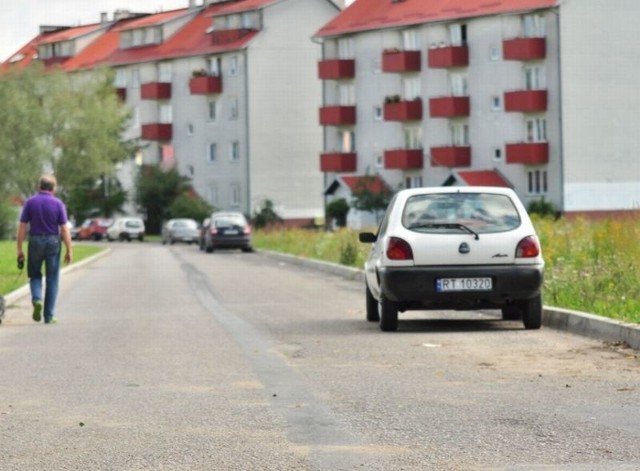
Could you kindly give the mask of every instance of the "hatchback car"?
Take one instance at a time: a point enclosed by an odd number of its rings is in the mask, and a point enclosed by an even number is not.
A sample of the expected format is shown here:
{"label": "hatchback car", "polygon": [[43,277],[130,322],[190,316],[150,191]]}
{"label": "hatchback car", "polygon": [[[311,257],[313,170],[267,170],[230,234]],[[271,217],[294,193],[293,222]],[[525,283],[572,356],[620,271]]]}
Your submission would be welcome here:
{"label": "hatchback car", "polygon": [[178,218],[174,219],[171,219],[164,224],[162,228],[162,244],[173,244],[177,242],[181,242],[189,244],[196,243],[199,241],[200,232],[199,229],[198,224],[195,220],[186,218]]}
{"label": "hatchback car", "polygon": [[522,319],[526,329],[539,329],[542,319],[542,304],[541,293],[544,263],[538,237],[522,203],[512,189],[493,187],[440,187],[408,189],[398,192],[389,204],[377,233],[362,232],[359,236],[361,242],[373,244],[365,266],[366,296],[366,316],[368,321],[379,322],[382,331],[395,331],[398,327],[398,313],[410,310],[458,310],[501,309],[503,319]]}
{"label": "hatchback car", "polygon": [[115,222],[108,229],[106,233],[107,240],[111,241],[115,240],[124,241],[131,241],[135,239],[141,242],[144,240],[145,230],[145,226],[143,220],[137,217],[123,217],[115,220]]}
{"label": "hatchback car", "polygon": [[92,218],[90,219],[86,219],[78,229],[75,236],[77,240],[101,240],[105,237],[107,230],[112,224],[113,220],[109,218]]}
{"label": "hatchback car", "polygon": [[204,248],[207,253],[211,253],[218,248],[233,248],[240,249],[245,252],[252,252],[251,239],[251,227],[243,214],[238,212],[217,212],[212,214],[209,220],[208,230],[204,232]]}

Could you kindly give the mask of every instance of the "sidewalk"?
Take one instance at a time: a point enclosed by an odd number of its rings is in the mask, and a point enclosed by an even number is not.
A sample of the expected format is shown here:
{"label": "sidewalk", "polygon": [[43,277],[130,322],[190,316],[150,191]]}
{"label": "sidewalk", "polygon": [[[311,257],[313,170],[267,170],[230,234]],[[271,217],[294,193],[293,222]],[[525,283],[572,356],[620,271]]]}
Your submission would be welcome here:
{"label": "sidewalk", "polygon": [[[622,322],[603,317],[581,312],[548,306],[544,306],[543,315],[543,325],[550,328],[605,341],[616,342],[623,342],[633,349],[640,350],[640,325]],[[260,254],[285,262],[298,265],[344,277],[348,279],[364,281],[364,272],[361,270],[337,264],[307,259],[300,257],[273,252],[259,251]]]}

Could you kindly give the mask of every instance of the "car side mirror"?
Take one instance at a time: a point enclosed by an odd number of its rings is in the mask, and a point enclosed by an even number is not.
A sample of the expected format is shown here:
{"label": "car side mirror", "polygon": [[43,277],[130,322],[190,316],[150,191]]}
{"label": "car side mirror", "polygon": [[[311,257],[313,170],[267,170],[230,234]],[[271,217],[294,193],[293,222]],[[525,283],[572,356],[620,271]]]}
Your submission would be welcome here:
{"label": "car side mirror", "polygon": [[376,235],[370,232],[363,232],[359,233],[359,241],[363,243],[375,243],[377,239]]}

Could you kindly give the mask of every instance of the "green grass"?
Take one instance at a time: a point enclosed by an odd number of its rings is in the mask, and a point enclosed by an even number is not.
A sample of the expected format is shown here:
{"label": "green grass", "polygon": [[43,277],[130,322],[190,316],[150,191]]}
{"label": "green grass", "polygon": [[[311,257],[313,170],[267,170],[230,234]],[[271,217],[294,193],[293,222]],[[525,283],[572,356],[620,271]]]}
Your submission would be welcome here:
{"label": "green grass", "polygon": [[[542,244],[546,264],[543,297],[545,305],[581,311],[634,323],[640,323],[640,217],[623,220],[594,221],[541,218],[534,218],[534,223]],[[345,229],[333,232],[313,231],[292,229],[277,231],[254,231],[253,244],[257,249],[269,250],[361,268],[371,246],[359,242],[357,232]]]}
{"label": "green grass", "polygon": [[[6,295],[16,289],[28,283],[27,272],[26,267],[21,271],[17,269],[16,252],[16,241],[0,241],[0,295]],[[105,249],[104,247],[89,245],[74,244],[73,249],[73,258],[72,265]],[[24,248],[26,254],[27,245],[25,242]]]}

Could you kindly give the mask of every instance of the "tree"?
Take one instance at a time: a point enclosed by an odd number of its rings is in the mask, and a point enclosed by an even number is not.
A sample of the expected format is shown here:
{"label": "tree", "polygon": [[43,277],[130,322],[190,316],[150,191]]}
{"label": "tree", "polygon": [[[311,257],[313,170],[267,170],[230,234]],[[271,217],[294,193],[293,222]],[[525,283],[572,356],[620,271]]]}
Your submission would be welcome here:
{"label": "tree", "polygon": [[45,70],[41,64],[36,64],[25,69],[10,69],[0,74],[0,99],[3,105],[0,109],[0,166],[0,191],[21,196],[32,194],[39,176],[44,172],[51,172],[55,174],[62,190],[85,185],[87,180],[97,181],[105,176],[112,177],[115,171],[115,164],[133,156],[137,145],[136,140],[124,141],[122,137],[130,116],[126,108],[118,99],[113,87],[113,71],[101,69],[74,75],[59,71]]}
{"label": "tree", "polygon": [[332,201],[327,204],[326,208],[326,212],[327,216],[334,219],[338,227],[345,227],[347,215],[350,209],[348,202],[344,198],[340,198]]}
{"label": "tree", "polygon": [[117,213],[121,212],[124,205],[127,201],[128,195],[117,178],[108,176],[104,176],[98,180],[90,179],[65,191],[62,197],[65,201],[69,213],[75,216],[77,223],[81,223],[85,219],[92,216],[99,216],[112,217]]}
{"label": "tree", "polygon": [[191,192],[183,192],[182,194],[178,195],[171,204],[169,210],[169,214],[171,218],[188,218],[193,219],[199,222],[210,216],[214,210],[212,206],[201,198]]}
{"label": "tree", "polygon": [[252,224],[257,229],[268,227],[268,226],[282,222],[282,219],[275,211],[273,202],[269,199],[265,199],[259,211],[257,209],[254,213]]}
{"label": "tree", "polygon": [[358,210],[372,212],[376,217],[379,221],[381,215],[386,209],[393,195],[392,191],[378,178],[373,176],[368,175],[359,179],[352,193],[352,207]]}

